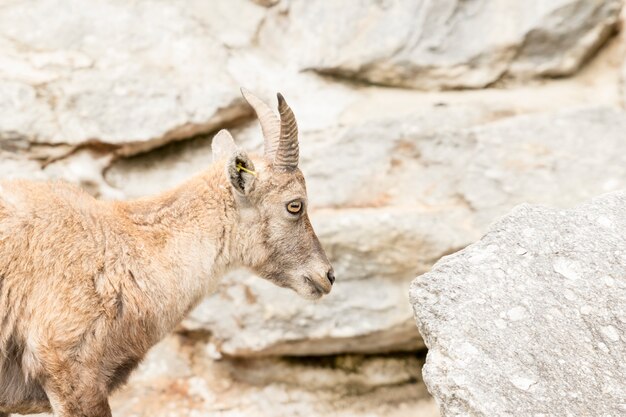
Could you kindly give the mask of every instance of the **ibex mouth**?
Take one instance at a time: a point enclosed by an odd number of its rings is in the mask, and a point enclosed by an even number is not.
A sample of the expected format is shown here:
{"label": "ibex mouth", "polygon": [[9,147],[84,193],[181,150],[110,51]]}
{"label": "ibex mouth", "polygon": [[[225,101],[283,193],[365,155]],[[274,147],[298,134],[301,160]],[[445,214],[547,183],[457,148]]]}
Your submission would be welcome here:
{"label": "ibex mouth", "polygon": [[323,286],[319,283],[313,279],[305,275],[305,279],[311,283],[311,284],[319,294],[320,296],[323,295],[330,293],[332,287],[330,286],[327,287]]}

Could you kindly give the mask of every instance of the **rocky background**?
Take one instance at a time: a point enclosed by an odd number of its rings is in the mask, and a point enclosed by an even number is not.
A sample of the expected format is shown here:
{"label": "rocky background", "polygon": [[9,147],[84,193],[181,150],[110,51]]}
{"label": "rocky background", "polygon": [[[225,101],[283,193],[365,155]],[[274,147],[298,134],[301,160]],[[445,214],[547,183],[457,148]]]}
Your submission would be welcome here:
{"label": "rocky background", "polygon": [[623,78],[622,0],[359,0],[142,0],[5,0],[0,2],[0,178],[59,178],[76,183],[101,199],[126,199],[156,193],[180,183],[211,164],[211,136],[221,128],[229,128],[238,142],[249,151],[262,149],[259,125],[238,92],[242,85],[274,104],[276,90],[283,93],[296,113],[300,125],[301,167],[308,181],[312,221],[335,266],[337,281],[333,294],[319,302],[311,303],[244,272],[228,276],[217,293],[205,300],[169,339],[157,346],[126,388],[112,399],[115,416],[437,416],[438,408],[423,386],[421,371],[425,349],[413,320],[407,292],[411,279],[429,270],[435,261],[479,239],[493,221],[523,201],[565,208],[596,195],[626,188],[626,120]]}

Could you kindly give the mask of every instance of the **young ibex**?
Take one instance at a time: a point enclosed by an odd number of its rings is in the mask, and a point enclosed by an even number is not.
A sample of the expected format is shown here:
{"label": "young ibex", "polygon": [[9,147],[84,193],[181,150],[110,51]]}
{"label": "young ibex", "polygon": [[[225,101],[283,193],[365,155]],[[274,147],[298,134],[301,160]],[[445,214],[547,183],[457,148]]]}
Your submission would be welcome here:
{"label": "young ibex", "polygon": [[98,201],[73,186],[60,183],[0,182],[0,417],[13,413],[53,412],[57,417],[111,416],[108,394],[124,382],[149,349],[169,332],[215,286],[219,278],[234,267],[247,267],[279,286],[291,288],[305,298],[316,299],[329,292],[336,277],[308,219],[305,180],[298,166],[299,151],[295,117],[282,96],[278,94],[280,119],[266,104],[245,90],[241,92],[259,117],[265,141],[264,157],[249,157],[235,146],[229,132],[221,131],[213,139],[214,164],[205,172],[177,188],[156,197],[127,202]]}

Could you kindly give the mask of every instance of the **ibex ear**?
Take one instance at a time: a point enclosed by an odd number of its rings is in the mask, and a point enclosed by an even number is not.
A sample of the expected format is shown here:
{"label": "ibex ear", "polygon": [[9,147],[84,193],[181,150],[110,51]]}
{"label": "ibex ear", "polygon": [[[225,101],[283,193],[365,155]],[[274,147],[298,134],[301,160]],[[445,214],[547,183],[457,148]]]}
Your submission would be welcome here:
{"label": "ibex ear", "polygon": [[226,129],[222,129],[213,137],[212,144],[213,161],[216,161],[229,158],[238,150],[231,135]]}
{"label": "ibex ear", "polygon": [[248,195],[254,187],[256,177],[255,166],[245,152],[237,150],[229,159],[226,165],[227,176],[229,179],[234,189],[241,195]]}

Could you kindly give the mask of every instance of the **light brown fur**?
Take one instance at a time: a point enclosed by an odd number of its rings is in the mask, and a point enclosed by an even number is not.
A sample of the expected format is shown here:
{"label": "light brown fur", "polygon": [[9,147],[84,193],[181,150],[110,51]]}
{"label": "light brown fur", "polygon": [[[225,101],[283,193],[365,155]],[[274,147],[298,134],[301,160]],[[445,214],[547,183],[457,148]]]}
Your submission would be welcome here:
{"label": "light brown fur", "polygon": [[[250,159],[242,152],[213,164],[207,171],[175,189],[158,196],[130,202],[98,201],[76,187],[64,183],[0,182],[0,417],[9,412],[20,413],[54,412],[56,416],[111,416],[107,398],[111,391],[124,382],[149,349],[169,332],[213,288],[224,273],[233,268],[244,266],[281,286],[292,288],[306,298],[317,298],[330,291],[332,270],[304,212],[297,217],[285,211],[285,204],[297,198],[306,204],[304,178],[299,170],[287,171],[275,169],[263,158]],[[255,170],[257,176],[233,170],[238,161]]]}

